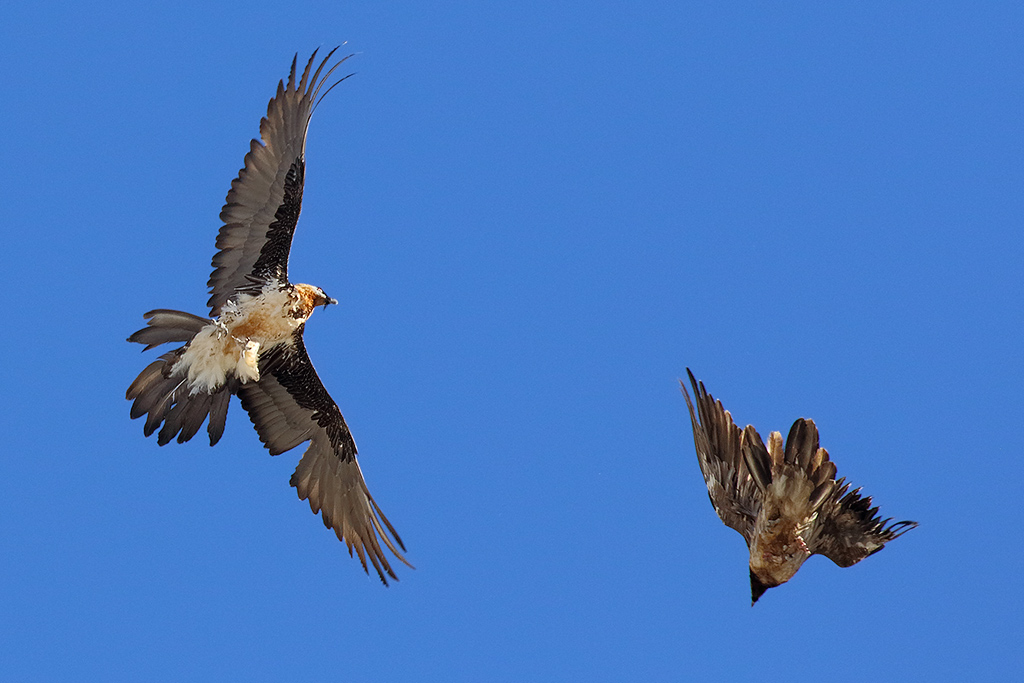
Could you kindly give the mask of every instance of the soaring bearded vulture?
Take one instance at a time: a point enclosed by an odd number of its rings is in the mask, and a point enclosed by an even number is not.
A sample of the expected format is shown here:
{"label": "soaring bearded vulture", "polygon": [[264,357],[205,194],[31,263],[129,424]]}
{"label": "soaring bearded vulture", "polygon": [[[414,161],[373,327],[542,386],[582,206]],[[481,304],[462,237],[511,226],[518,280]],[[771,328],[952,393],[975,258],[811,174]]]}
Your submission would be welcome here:
{"label": "soaring bearded vulture", "polygon": [[237,394],[264,445],[276,456],[307,441],[311,442],[290,481],[302,500],[308,499],[311,507],[359,559],[367,572],[367,556],[386,586],[388,577],[398,580],[381,547],[381,542],[401,561],[411,567],[396,546],[406,550],[399,537],[370,494],[358,465],[356,447],[342,414],[314,370],[303,343],[304,326],[315,307],[338,303],[317,286],[289,283],[287,271],[290,248],[301,205],[305,169],[304,152],[309,121],[318,103],[341,79],[320,92],[345,57],[323,72],[335,47],[310,76],[316,54],[315,50],[297,83],[295,56],[287,84],[280,82],[259,129],[263,142],[252,140],[249,153],[225,200],[210,280],[210,319],[162,308],[145,313],[148,326],[134,333],[127,341],[145,344],[145,350],[169,342],[186,342],[147,366],[127,390],[126,398],[133,401],[131,418],[147,415],[144,432],[147,437],[159,428],[158,445],[191,440],[209,416],[207,429],[212,447],[223,434],[230,397]]}
{"label": "soaring bearded vulture", "polygon": [[696,397],[696,411],[684,384],[680,383],[690,414],[698,460],[712,504],[722,521],[745,537],[750,553],[749,567],[753,605],[766,590],[789,581],[812,554],[822,554],[841,567],[848,567],[881,550],[885,544],[917,526],[917,522],[882,520],[871,506],[871,497],[861,497],[859,488],[851,492],[844,479],[835,480],[836,468],[825,449],[819,447],[818,431],[812,419],[796,419],[783,446],[781,432],[771,432],[767,448],[752,424],[742,430],[733,422],[731,414],[698,383],[688,368],[687,372]]}

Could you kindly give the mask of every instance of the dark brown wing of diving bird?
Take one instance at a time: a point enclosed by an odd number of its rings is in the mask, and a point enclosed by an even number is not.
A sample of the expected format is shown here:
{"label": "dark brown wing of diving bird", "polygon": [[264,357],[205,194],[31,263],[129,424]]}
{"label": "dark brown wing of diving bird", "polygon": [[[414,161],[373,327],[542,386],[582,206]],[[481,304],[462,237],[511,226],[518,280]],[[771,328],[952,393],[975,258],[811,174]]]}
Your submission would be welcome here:
{"label": "dark brown wing of diving bird", "polygon": [[345,78],[340,79],[321,92],[330,76],[348,57],[343,58],[322,73],[329,60],[338,48],[334,48],[311,74],[316,55],[315,50],[297,82],[297,56],[293,62],[287,84],[280,82],[275,97],[270,100],[266,117],[261,120],[260,133],[262,140],[253,139],[238,176],[232,183],[220,216],[223,223],[216,241],[217,252],[212,261],[214,269],[208,283],[211,293],[208,303],[213,317],[218,316],[224,304],[237,292],[268,281],[286,282],[290,247],[301,207],[305,166],[304,153],[309,122],[316,107],[326,94]]}
{"label": "dark brown wing of diving bird", "polygon": [[696,410],[684,384],[679,382],[689,410],[699,464],[706,483],[710,500],[718,515],[725,524],[742,534],[749,545],[758,513],[761,507],[760,493],[744,458],[741,446],[742,431],[733,421],[730,413],[706,391],[703,383],[698,383],[688,368],[687,373],[695,396]]}
{"label": "dark brown wing of diving bird", "polygon": [[822,505],[814,533],[808,544],[810,552],[824,555],[841,567],[848,567],[879,551],[889,542],[918,526],[917,522],[907,520],[891,523],[891,518],[882,520],[878,514],[878,507],[871,507],[872,499],[868,496],[861,496],[859,488],[848,492],[850,485],[840,478],[829,497]]}
{"label": "dark brown wing of diving bird", "polygon": [[261,440],[273,455],[280,454],[309,439],[310,443],[291,479],[301,499],[308,499],[313,513],[321,512],[325,527],[333,529],[340,540],[346,543],[350,553],[355,552],[366,570],[368,558],[386,585],[386,575],[397,580],[377,538],[403,563],[412,567],[397,548],[405,549],[401,539],[369,493],[356,458],[356,446],[341,412],[318,377],[305,349],[301,329],[296,331],[293,345],[279,345],[260,361],[260,382],[240,385],[237,393]]}
{"label": "dark brown wing of diving bird", "polygon": [[883,520],[877,515],[878,507],[871,508],[871,497],[862,497],[859,489],[848,492],[850,485],[843,479],[835,480],[836,468],[825,449],[820,448],[818,430],[813,420],[801,418],[794,422],[787,438],[784,462],[796,467],[813,488],[808,498],[806,510],[809,519],[816,512],[807,540],[807,549],[812,554],[823,554],[841,567],[848,567],[881,550],[885,544],[919,525],[915,521],[903,521],[890,524],[891,518]]}

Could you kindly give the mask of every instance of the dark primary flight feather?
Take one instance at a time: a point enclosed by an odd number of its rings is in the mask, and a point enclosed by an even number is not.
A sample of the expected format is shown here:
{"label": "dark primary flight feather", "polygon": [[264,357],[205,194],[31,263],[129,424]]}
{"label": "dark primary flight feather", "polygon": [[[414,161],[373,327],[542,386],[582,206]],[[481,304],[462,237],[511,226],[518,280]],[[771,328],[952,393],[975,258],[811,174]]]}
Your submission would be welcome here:
{"label": "dark primary flight feather", "polygon": [[871,498],[860,496],[860,489],[851,492],[844,479],[835,480],[836,469],[825,449],[820,448],[817,428],[812,420],[796,419],[782,448],[781,435],[774,432],[767,447],[752,424],[741,430],[719,401],[714,399],[688,369],[687,373],[695,396],[696,408],[684,384],[680,383],[689,410],[698,460],[714,508],[724,523],[742,534],[751,552],[751,583],[754,602],[766,589],[788,581],[808,556],[820,553],[845,568],[882,549],[886,544],[918,525],[911,521],[896,522],[878,517],[878,507],[871,507]]}
{"label": "dark primary flight feather", "polygon": [[[291,480],[299,495],[362,563],[366,571],[370,562],[386,585],[388,577],[397,578],[382,548],[382,544],[402,562],[411,567],[401,553],[405,545],[370,494],[358,464],[356,446],[342,414],[317,375],[303,344],[304,321],[285,341],[258,351],[258,381],[243,381],[229,373],[222,385],[195,387],[179,363],[200,331],[228,332],[223,322],[161,308],[146,314],[148,326],[129,337],[129,341],[145,344],[147,349],[169,342],[182,342],[186,345],[167,353],[145,368],[127,390],[132,419],[147,415],[144,431],[147,437],[159,428],[158,444],[192,439],[209,415],[208,432],[212,446],[222,437],[231,394],[238,395],[260,438],[273,456],[310,442]],[[260,296],[263,291],[293,292],[287,279],[289,252],[301,205],[305,167],[304,148],[310,118],[320,99],[344,78],[323,89],[329,77],[347,56],[324,71],[335,49],[312,72],[316,51],[297,78],[297,58],[293,62],[287,84],[281,82],[260,125],[262,142],[253,139],[242,170],[233,182],[220,218],[225,222],[218,235],[214,269],[209,281],[211,317],[221,316],[228,302],[239,311],[239,295]],[[315,287],[323,303],[334,303]]]}

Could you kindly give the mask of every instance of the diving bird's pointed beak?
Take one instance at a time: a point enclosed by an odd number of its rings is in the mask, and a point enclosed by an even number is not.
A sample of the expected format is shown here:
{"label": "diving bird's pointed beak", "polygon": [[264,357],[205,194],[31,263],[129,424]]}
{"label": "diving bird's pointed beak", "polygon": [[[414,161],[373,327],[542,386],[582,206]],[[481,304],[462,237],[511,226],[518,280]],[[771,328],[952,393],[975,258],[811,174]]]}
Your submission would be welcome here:
{"label": "diving bird's pointed beak", "polygon": [[770,586],[765,585],[755,574],[751,569],[750,574],[751,591],[752,601],[751,605],[753,606],[766,591]]}
{"label": "diving bird's pointed beak", "polygon": [[330,297],[327,297],[325,302],[324,304],[324,308],[325,308],[329,305],[337,305],[338,303],[339,302],[335,299]]}

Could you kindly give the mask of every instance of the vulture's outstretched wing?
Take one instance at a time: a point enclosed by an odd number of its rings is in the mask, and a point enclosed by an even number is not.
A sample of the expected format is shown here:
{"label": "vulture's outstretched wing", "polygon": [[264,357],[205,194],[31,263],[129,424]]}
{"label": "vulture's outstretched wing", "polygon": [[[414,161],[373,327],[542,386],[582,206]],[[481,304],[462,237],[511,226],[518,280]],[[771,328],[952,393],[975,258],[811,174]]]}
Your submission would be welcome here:
{"label": "vulture's outstretched wing", "polygon": [[305,349],[300,327],[290,344],[282,344],[260,359],[260,381],[239,386],[238,394],[243,407],[248,413],[262,441],[274,456],[309,440],[310,444],[291,479],[291,484],[297,488],[300,499],[308,499],[313,513],[321,512],[324,523],[360,558],[365,571],[368,558],[386,586],[388,576],[397,579],[381,547],[381,542],[402,562],[412,567],[398,549],[405,550],[403,543],[368,491],[356,458],[356,447],[342,414],[318,377]]}
{"label": "vulture's outstretched wing", "polygon": [[878,516],[878,507],[871,507],[872,497],[861,497],[859,488],[847,493],[850,485],[839,479],[829,499],[824,502],[820,511],[815,531],[807,546],[810,551],[827,557],[840,567],[848,567],[881,550],[885,544],[918,526],[917,522],[903,521],[890,524],[891,518],[883,520]]}
{"label": "vulture's outstretched wing", "polygon": [[315,50],[297,83],[297,55],[293,62],[287,85],[280,81],[275,97],[270,100],[266,117],[261,120],[260,133],[263,142],[253,139],[238,176],[232,183],[220,216],[223,223],[216,241],[217,252],[212,261],[214,269],[208,283],[211,293],[208,303],[212,317],[218,316],[223,306],[237,290],[252,287],[254,281],[287,281],[287,266],[292,238],[301,208],[304,178],[304,149],[309,122],[316,105],[337,83],[320,92],[333,72],[347,57],[343,58],[320,75],[337,48],[335,47],[310,76],[316,54]]}
{"label": "vulture's outstretched wing", "polygon": [[698,383],[688,368],[687,373],[695,394],[697,406],[696,411],[684,384],[680,383],[690,414],[699,464],[707,486],[711,503],[724,523],[742,534],[749,544],[761,502],[757,486],[747,467],[742,450],[742,431],[735,425],[729,412],[707,392],[702,382]]}

